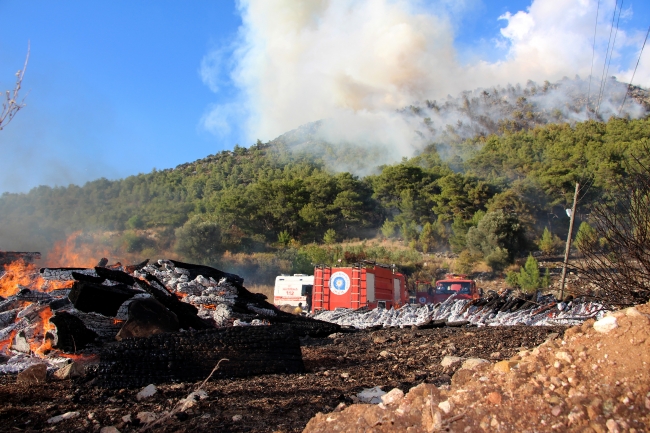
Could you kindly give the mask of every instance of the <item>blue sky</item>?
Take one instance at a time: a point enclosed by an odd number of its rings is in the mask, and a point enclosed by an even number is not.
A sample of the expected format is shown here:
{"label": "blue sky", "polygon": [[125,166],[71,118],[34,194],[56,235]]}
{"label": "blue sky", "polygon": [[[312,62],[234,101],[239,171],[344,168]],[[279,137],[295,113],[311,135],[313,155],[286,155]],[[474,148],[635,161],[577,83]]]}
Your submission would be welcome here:
{"label": "blue sky", "polygon": [[[65,186],[103,177],[111,179],[167,168],[240,145],[251,145],[257,137],[265,141],[302,123],[351,112],[378,113],[411,100],[516,80],[555,78],[583,71],[590,65],[572,65],[565,59],[576,57],[569,50],[548,61],[556,66],[543,71],[521,68],[544,35],[520,29],[537,19],[536,32],[553,22],[553,8],[574,10],[585,30],[576,37],[582,40],[581,52],[591,45],[594,17],[578,17],[581,9],[595,8],[596,0],[537,0],[538,12],[526,14],[532,2],[449,1],[331,0],[339,6],[322,6],[330,2],[275,0],[248,0],[238,5],[232,1],[61,1],[1,0],[3,31],[0,37],[0,91],[12,88],[15,71],[21,68],[29,41],[32,50],[22,90],[28,104],[0,134],[0,192],[25,192],[39,184]],[[648,1],[628,0],[624,5],[615,67],[624,74],[636,60],[641,38],[650,22]],[[394,30],[398,36],[378,43],[380,55],[355,65],[355,41],[376,40],[376,31]],[[615,2],[602,1],[603,38]],[[360,99],[354,94],[336,93],[351,86],[364,89]],[[439,79],[419,79],[423,71],[439,71]],[[454,68],[476,72],[459,80]],[[318,47],[317,56],[303,46]],[[498,19],[508,12],[516,18]],[[320,76],[316,82],[305,76]],[[399,64],[392,59],[405,57]],[[508,28],[506,38],[500,30]],[[577,27],[567,22],[566,29]],[[345,65],[339,70],[330,65]]]}

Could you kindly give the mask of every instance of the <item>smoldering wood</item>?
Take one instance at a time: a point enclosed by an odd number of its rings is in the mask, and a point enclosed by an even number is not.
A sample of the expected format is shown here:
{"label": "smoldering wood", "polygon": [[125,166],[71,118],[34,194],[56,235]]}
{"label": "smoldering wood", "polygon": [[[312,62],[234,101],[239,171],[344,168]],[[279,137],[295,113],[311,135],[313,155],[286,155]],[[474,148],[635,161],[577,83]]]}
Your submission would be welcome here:
{"label": "smoldering wood", "polygon": [[18,285],[20,290],[15,296],[16,299],[23,301],[43,303],[49,303],[54,299],[50,294],[43,292],[29,289],[29,288]]}
{"label": "smoldering wood", "polygon": [[17,315],[20,310],[20,308],[15,308],[17,309],[14,309],[3,312],[0,313],[0,329],[4,328],[10,325],[14,322],[17,317]]}
{"label": "smoldering wood", "polygon": [[139,387],[152,383],[181,382],[190,382],[206,379],[219,360],[226,358],[228,362],[223,362],[211,378],[244,377],[263,374],[302,373],[304,369],[299,340],[288,326],[278,325],[276,326],[260,326],[238,327],[168,334],[160,334],[145,338],[128,339],[105,345],[101,350],[98,371],[98,385],[110,388]]}
{"label": "smoldering wood", "polygon": [[108,259],[106,258],[100,258],[102,259],[98,262],[97,267],[105,267],[108,263]]}
{"label": "smoldering wood", "polygon": [[97,313],[85,313],[72,308],[64,311],[80,319],[84,324],[86,328],[94,332],[102,339],[108,341],[114,340],[122,325],[122,322],[111,317],[107,317]]}
{"label": "smoldering wood", "polygon": [[79,281],[89,282],[97,284],[102,284],[105,280],[106,282],[106,278],[97,276],[89,275],[84,273],[76,272],[72,271],[74,272],[71,272],[71,276],[74,280]]}
{"label": "smoldering wood", "polygon": [[33,263],[37,259],[41,259],[41,252],[27,252],[5,251],[0,251],[0,266],[6,265],[17,261],[21,261],[27,263]]}
{"label": "smoldering wood", "polygon": [[128,286],[121,284],[109,286],[83,281],[75,281],[68,297],[77,310],[88,313],[93,312],[107,316],[115,316],[120,306],[127,300],[139,293]]}
{"label": "smoldering wood", "polygon": [[129,303],[128,310],[128,319],[121,328],[116,337],[117,340],[136,337],[144,337],[160,333],[178,331],[180,327],[177,316],[153,298],[147,299],[137,299]]}
{"label": "smoldering wood", "polygon": [[82,268],[74,267],[72,268],[40,268],[39,272],[42,278],[46,280],[51,280],[66,281],[75,280],[72,276],[73,272],[79,273],[87,275],[97,276],[94,269]]}
{"label": "smoldering wood", "polygon": [[98,337],[97,333],[89,330],[81,319],[67,312],[57,312],[49,321],[56,326],[57,334],[57,338],[54,347],[62,350],[68,353],[74,353],[79,350],[83,349],[94,343]]}
{"label": "smoldering wood", "polygon": [[198,309],[192,305],[182,302],[172,293],[154,276],[150,274],[145,275],[147,280],[137,279],[127,273],[106,268],[95,268],[96,273],[101,277],[128,285],[139,287],[151,295],[158,301],[177,316],[182,329],[187,329],[191,328],[199,330],[213,327],[198,316]]}

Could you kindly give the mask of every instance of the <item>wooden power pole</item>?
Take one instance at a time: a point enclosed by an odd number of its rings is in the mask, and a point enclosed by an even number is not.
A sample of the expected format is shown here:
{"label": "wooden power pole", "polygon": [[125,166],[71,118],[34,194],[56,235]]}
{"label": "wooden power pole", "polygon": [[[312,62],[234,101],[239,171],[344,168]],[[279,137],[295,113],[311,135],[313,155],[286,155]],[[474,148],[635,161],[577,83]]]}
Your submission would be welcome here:
{"label": "wooden power pole", "polygon": [[574,222],[576,211],[577,201],[579,190],[579,183],[576,183],[575,191],[573,201],[570,218],[570,224],[567,239],[564,259],[560,285],[560,298],[564,300],[564,293],[566,273],[569,258]]}

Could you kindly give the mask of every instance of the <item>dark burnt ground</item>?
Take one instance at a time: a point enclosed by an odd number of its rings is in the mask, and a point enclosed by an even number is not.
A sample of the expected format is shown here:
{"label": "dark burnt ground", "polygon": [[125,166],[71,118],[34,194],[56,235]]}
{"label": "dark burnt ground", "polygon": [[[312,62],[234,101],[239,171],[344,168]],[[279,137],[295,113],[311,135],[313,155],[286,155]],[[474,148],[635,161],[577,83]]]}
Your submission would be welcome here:
{"label": "dark burnt ground", "polygon": [[[448,328],[423,330],[395,329],[338,334],[322,339],[304,338],[302,350],[307,373],[291,375],[271,375],[242,379],[219,379],[204,386],[209,396],[180,417],[174,416],[151,431],[196,432],[228,431],[239,432],[300,432],[316,412],[330,412],[341,402],[351,403],[358,392],[365,388],[380,386],[386,391],[396,387],[405,391],[422,382],[444,385],[448,383],[455,370],[441,368],[440,361],[446,355],[483,358],[493,360],[510,358],[523,348],[531,348],[544,342],[550,333],[564,334],[565,327],[516,327]],[[129,413],[134,421],[138,412],[153,412],[160,414],[171,409],[198,386],[192,383],[159,386],[157,394],[145,401],[137,401],[136,394],[140,389],[105,390],[88,384],[88,379],[73,381],[49,381],[46,385],[30,386],[17,384],[14,376],[0,377],[0,432],[56,430],[61,431],[99,431],[100,427],[115,426],[122,432],[139,431],[139,426],[121,421]],[[50,417],[71,411],[80,411],[79,417],[51,425],[46,422]],[[241,415],[241,420],[233,421],[234,415]]]}

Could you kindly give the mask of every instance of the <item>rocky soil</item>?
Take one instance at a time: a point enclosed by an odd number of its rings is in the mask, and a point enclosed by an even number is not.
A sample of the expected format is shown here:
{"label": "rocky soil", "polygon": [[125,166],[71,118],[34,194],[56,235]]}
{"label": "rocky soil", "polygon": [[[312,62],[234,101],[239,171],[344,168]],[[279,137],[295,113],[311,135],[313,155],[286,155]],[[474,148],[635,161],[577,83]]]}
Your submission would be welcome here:
{"label": "rocky soil", "polygon": [[[205,383],[200,392],[187,400],[188,395],[200,387],[200,383],[169,384],[157,386],[154,395],[138,399],[141,388],[108,390],[95,386],[92,373],[79,378],[60,380],[48,376],[45,382],[36,382],[35,378],[0,377],[0,431],[113,431],[127,432],[140,431],[146,423],[162,418],[161,422],[147,431],[171,431],[301,432],[313,416],[320,412],[341,416],[347,412],[333,412],[343,404],[353,407],[359,391],[377,386],[387,391],[394,388],[406,391],[423,384],[434,390],[458,382],[460,362],[444,367],[439,364],[445,356],[488,359],[492,362],[508,359],[523,350],[536,348],[550,337],[561,338],[565,327],[507,327],[416,329],[383,329],[331,335],[327,338],[303,338],[301,348],[306,369],[304,374],[267,375],[243,379],[219,379]],[[308,428],[315,429],[319,420],[330,415],[319,415]],[[491,386],[496,390],[502,382],[492,382]],[[544,374],[552,378],[551,366]],[[501,408],[488,408],[500,414]],[[325,430],[336,424],[327,422]],[[509,396],[504,394],[503,401],[509,401]]]}
{"label": "rocky soil", "polygon": [[430,384],[421,384],[412,388],[398,387],[382,397],[383,402],[377,405],[357,404],[328,413],[320,413],[309,422],[304,432],[361,431],[392,431],[425,432],[443,431],[466,432],[496,431],[509,432],[645,432],[650,424],[650,375],[647,367],[650,362],[650,304],[613,313],[596,322],[589,320],[582,325],[568,329],[562,338],[553,339],[532,350],[525,350],[510,358],[496,363],[468,362],[452,376],[451,386],[436,387]]}

